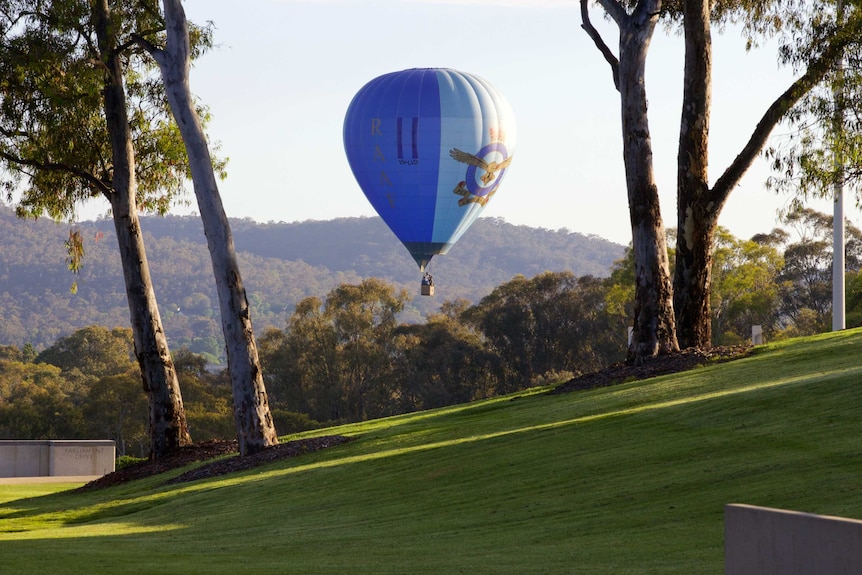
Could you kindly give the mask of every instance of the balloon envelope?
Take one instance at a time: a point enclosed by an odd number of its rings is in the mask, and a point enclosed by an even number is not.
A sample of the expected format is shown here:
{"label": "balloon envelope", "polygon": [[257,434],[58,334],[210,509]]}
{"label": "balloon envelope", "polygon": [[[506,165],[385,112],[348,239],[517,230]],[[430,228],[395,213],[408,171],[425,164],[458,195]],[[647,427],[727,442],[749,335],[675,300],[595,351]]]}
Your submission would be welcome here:
{"label": "balloon envelope", "polygon": [[422,270],[435,254],[445,254],[475,220],[497,190],[512,160],[516,137],[516,127],[511,108],[503,96],[485,80],[474,75],[449,69],[426,68],[406,70],[379,76],[362,87],[352,100],[346,114],[343,133],[346,156],[357,182],[376,211],[407,248]]}

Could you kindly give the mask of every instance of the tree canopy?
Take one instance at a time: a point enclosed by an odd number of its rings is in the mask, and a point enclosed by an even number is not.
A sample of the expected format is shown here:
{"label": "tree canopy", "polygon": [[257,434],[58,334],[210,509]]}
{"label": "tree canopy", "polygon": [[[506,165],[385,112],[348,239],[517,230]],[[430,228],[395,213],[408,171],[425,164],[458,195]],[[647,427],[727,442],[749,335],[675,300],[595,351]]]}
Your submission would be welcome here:
{"label": "tree canopy", "polygon": [[[108,4],[107,0],[62,2],[26,0],[4,0],[0,5],[0,73],[5,78],[0,86],[0,158],[9,176],[4,184],[10,201],[18,193],[18,214],[73,219],[76,204],[99,194],[109,200],[117,238],[142,385],[149,395],[151,451],[158,458],[191,441],[185,421],[182,402],[152,284],[138,216],[139,209],[165,210],[173,194],[182,189],[185,161],[177,153],[176,132],[167,120],[163,96],[146,77],[146,68],[130,49],[127,38],[133,31],[158,26],[158,14],[144,3]],[[67,242],[71,269],[78,270],[84,253],[81,235],[73,230]],[[136,162],[136,148],[144,150],[143,162]]]}

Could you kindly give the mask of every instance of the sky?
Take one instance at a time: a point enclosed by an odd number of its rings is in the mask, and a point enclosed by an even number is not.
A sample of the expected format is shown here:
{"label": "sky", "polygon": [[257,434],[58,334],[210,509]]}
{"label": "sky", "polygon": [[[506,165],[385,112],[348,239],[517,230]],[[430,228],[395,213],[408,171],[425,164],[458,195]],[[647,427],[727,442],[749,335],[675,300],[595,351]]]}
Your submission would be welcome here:
{"label": "sky", "polygon": [[[369,80],[389,72],[418,67],[449,67],[483,76],[508,98],[517,119],[518,138],[515,157],[499,190],[480,217],[501,218],[513,224],[596,235],[624,245],[631,241],[623,168],[619,96],[613,86],[610,69],[581,27],[577,0],[261,0],[239,3],[234,0],[185,0],[189,21],[214,23],[216,47],[195,63],[190,79],[192,91],[211,110],[210,138],[220,143],[220,155],[229,157],[228,178],[219,187],[228,216],[266,222],[289,222],[375,215],[350,172],[343,150],[342,127],[345,113],[354,94]],[[714,181],[744,144],[767,105],[792,82],[792,73],[778,66],[774,44],[746,53],[740,32],[732,29],[714,37],[713,110],[710,145],[710,180]],[[681,103],[683,50],[681,37],[658,27],[650,49],[646,77],[656,173],[666,227],[675,227],[676,144]],[[718,222],[742,239],[779,226],[775,213],[790,199],[765,189],[768,166],[760,159],[733,193]],[[595,8],[591,17],[611,47],[617,46],[616,28]],[[845,214],[859,226],[860,213],[848,200]],[[831,214],[831,200],[809,205]]]}

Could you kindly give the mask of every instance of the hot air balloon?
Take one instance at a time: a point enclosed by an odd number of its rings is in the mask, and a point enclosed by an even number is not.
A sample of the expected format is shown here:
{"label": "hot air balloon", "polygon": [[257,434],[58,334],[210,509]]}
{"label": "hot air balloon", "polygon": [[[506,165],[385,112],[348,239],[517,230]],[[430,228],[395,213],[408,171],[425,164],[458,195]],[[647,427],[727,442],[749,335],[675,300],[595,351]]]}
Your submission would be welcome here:
{"label": "hot air balloon", "polygon": [[[370,81],[355,95],[347,110],[343,132],[345,152],[353,174],[372,206],[411,254],[423,273],[434,254],[445,254],[470,226],[497,191],[512,161],[516,138],[516,126],[510,105],[492,85],[478,76],[450,69],[422,68],[385,74]],[[430,277],[426,272],[423,282],[422,295],[434,293]]]}

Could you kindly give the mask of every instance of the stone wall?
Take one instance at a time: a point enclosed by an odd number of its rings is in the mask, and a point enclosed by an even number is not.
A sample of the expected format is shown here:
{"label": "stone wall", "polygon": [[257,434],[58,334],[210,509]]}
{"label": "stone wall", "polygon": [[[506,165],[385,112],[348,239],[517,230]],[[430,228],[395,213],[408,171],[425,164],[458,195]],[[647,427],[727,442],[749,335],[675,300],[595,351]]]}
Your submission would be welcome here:
{"label": "stone wall", "polygon": [[732,504],[725,507],[725,575],[857,575],[862,573],[862,521],[857,520],[745,505]]}
{"label": "stone wall", "polygon": [[32,441],[2,440],[0,444],[0,477],[88,476],[102,476],[115,470],[115,442],[104,440],[93,441],[75,440],[38,440]]}

